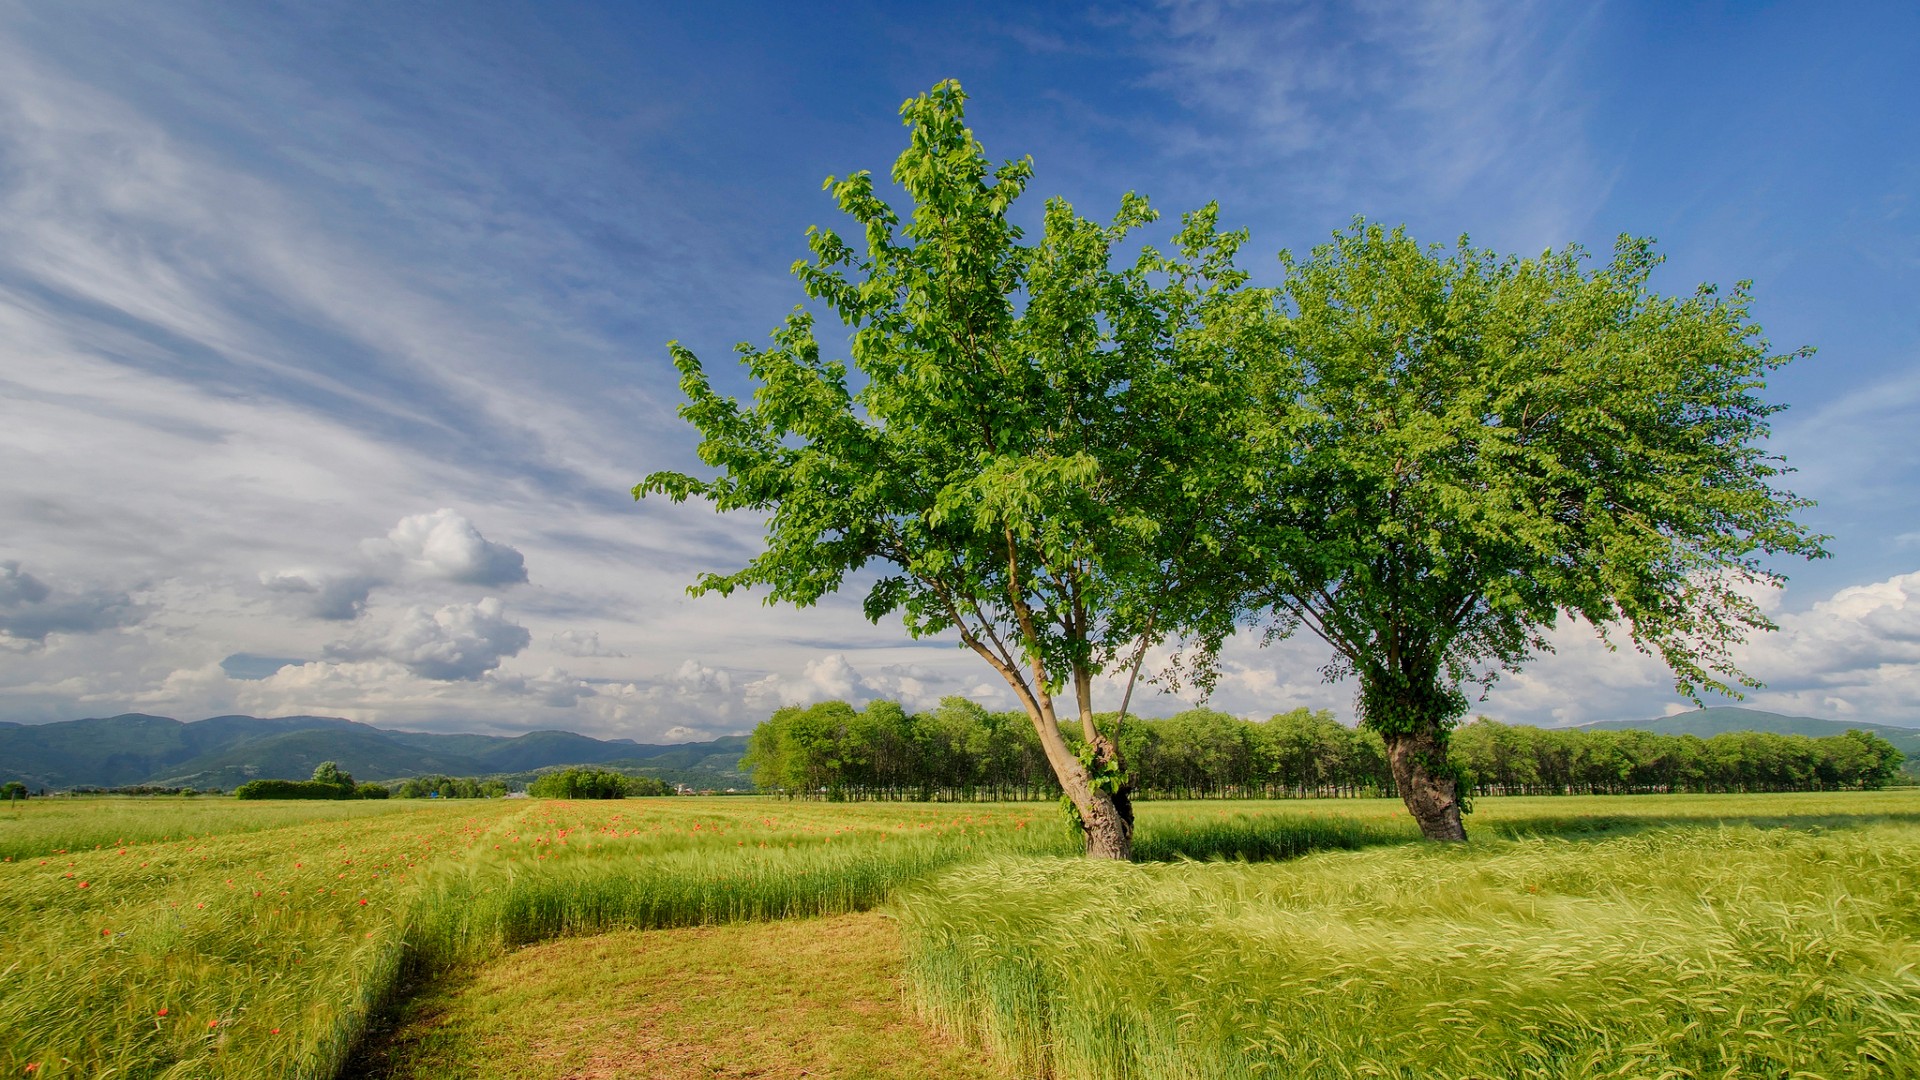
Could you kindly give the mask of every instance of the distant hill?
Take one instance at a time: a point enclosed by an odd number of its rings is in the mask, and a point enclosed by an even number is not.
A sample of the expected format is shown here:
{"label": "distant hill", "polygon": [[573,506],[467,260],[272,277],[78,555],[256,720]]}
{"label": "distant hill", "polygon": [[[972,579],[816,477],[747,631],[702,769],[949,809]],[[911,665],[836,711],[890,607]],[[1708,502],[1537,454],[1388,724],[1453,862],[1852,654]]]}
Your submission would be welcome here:
{"label": "distant hill", "polygon": [[1853,729],[1866,730],[1885,739],[1906,754],[1910,762],[1920,759],[1920,729],[1869,721],[1837,721],[1779,714],[1745,708],[1721,706],[1704,708],[1679,714],[1643,720],[1603,721],[1578,726],[1590,730],[1642,730],[1675,735],[1689,734],[1704,738],[1727,732],[1750,731],[1823,737],[1837,735]]}
{"label": "distant hill", "polygon": [[560,765],[597,764],[704,788],[751,788],[751,783],[737,768],[746,737],[732,736],[701,743],[649,745],[626,739],[601,740],[563,731],[537,731],[514,737],[391,731],[334,717],[279,717],[221,716],[193,722],[143,714],[28,725],[0,722],[0,781],[19,779],[32,788],[116,787],[143,784],[230,788],[254,778],[306,779],[320,761],[333,760],[361,780],[388,780],[435,773],[469,777],[531,772]]}

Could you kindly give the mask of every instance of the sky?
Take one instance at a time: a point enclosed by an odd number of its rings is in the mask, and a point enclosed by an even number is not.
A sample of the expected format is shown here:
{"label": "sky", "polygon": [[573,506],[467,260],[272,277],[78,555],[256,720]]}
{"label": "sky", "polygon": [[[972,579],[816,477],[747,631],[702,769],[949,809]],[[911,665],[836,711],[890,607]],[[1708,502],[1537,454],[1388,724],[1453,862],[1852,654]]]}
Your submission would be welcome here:
{"label": "sky", "polygon": [[[1765,687],[1746,704],[1789,713],[1920,725],[1920,447],[1920,8],[1910,4],[1471,3],[787,4],[0,2],[0,720],[30,723],[139,711],[190,719],[226,713],[338,715],[400,729],[508,733],[545,728],[665,743],[745,731],[782,704],[892,697],[919,708],[956,693],[1008,708],[1013,700],[972,653],[862,618],[856,594],[801,611],[683,592],[699,571],[733,569],[754,552],[760,523],[628,494],[649,471],[700,470],[665,343],[680,339],[735,393],[750,389],[727,358],[735,342],[763,340],[802,296],[788,272],[811,225],[842,225],[820,182],[864,168],[883,176],[904,143],[899,103],[950,77],[967,89],[969,122],[996,160],[1032,155],[1036,176],[1024,215],[1056,193],[1097,219],[1138,190],[1169,216],[1217,199],[1226,225],[1252,231],[1242,261],[1259,284],[1277,281],[1279,250],[1305,251],[1358,216],[1520,255],[1577,243],[1603,255],[1621,232],[1658,239],[1660,292],[1752,280],[1755,316],[1778,351],[1817,349],[1773,376],[1774,437],[1832,558],[1778,566],[1790,583],[1765,601],[1780,627],[1740,653]],[[1689,707],[1658,663],[1568,624],[1555,631],[1556,652],[1503,677],[1473,709],[1504,721],[1553,725],[1652,716]],[[1212,706],[1254,717],[1305,705],[1353,716],[1354,685],[1321,681],[1326,650],[1310,639],[1263,647],[1252,634],[1230,643]],[[1167,715],[1193,702],[1159,694],[1142,711]]]}

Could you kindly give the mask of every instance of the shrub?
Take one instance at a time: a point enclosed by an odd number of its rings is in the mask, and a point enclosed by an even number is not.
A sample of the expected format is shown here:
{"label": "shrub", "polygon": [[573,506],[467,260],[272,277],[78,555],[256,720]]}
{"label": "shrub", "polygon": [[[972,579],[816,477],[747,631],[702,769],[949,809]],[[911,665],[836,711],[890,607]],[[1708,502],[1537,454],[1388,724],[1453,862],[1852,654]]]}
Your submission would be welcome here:
{"label": "shrub", "polygon": [[234,797],[241,800],[290,799],[322,800],[354,798],[354,789],[331,784],[312,781],[297,781],[278,779],[256,779],[240,785],[234,792]]}

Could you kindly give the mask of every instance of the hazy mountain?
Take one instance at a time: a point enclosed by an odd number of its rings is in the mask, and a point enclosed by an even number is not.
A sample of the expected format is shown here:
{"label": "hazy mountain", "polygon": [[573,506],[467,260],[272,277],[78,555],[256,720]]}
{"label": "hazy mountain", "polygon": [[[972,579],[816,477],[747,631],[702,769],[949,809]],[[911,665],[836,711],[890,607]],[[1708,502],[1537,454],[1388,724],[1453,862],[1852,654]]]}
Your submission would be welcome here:
{"label": "hazy mountain", "polygon": [[569,732],[537,731],[516,737],[391,731],[339,718],[302,716],[273,718],[223,716],[192,722],[142,714],[30,725],[0,723],[0,781],[19,779],[33,788],[112,787],[146,784],[227,788],[254,778],[305,779],[320,761],[333,760],[361,780],[383,780],[435,773],[472,776],[527,772],[558,765],[621,763],[624,771],[641,771],[701,787],[750,787],[736,767],[746,739],[736,736],[691,745],[647,745],[625,739],[599,740]]}
{"label": "hazy mountain", "polygon": [[1920,729],[1869,721],[1837,721],[1779,714],[1744,708],[1723,706],[1704,708],[1680,714],[1640,720],[1605,721],[1579,725],[1582,729],[1623,730],[1643,730],[1669,734],[1689,734],[1705,738],[1726,732],[1751,731],[1819,737],[1838,735],[1848,730],[1862,729],[1886,739],[1910,758],[1920,758]]}

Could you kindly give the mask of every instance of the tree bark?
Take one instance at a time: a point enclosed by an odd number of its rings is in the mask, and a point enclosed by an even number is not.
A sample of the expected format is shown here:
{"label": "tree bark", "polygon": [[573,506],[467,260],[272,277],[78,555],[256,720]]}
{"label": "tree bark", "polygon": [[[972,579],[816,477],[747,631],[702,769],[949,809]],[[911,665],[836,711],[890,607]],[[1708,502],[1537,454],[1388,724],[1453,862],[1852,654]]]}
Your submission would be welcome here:
{"label": "tree bark", "polygon": [[1124,793],[1111,795],[1098,791],[1090,791],[1088,801],[1083,805],[1077,801],[1085,833],[1087,857],[1127,861],[1131,858],[1134,821],[1130,801]]}
{"label": "tree bark", "polygon": [[1446,750],[1444,738],[1438,730],[1424,728],[1413,732],[1384,735],[1389,765],[1403,801],[1421,829],[1423,836],[1430,840],[1458,842],[1466,840],[1455,779],[1446,767]]}

